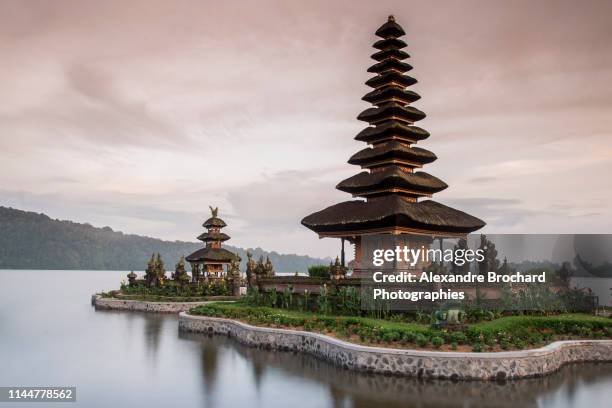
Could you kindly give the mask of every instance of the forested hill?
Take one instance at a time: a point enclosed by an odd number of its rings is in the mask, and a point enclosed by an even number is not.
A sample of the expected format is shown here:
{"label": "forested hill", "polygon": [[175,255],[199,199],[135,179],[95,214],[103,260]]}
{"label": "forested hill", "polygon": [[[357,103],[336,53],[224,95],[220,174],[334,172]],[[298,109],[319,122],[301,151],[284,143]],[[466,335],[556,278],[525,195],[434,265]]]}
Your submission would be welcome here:
{"label": "forested hill", "polygon": [[[0,269],[71,269],[94,270],[144,270],[152,253],[160,252],[166,264],[166,270],[171,270],[181,256],[189,254],[202,246],[201,242],[168,241],[114,231],[109,227],[97,228],[90,225],[52,219],[45,215],[0,206]],[[250,249],[256,260],[260,255],[269,256],[277,272],[305,272],[309,266],[314,264],[329,263],[329,259],[317,259],[306,256],[280,254],[257,249]],[[239,255],[242,259],[241,270],[244,270],[247,250],[226,245],[225,247]]]}

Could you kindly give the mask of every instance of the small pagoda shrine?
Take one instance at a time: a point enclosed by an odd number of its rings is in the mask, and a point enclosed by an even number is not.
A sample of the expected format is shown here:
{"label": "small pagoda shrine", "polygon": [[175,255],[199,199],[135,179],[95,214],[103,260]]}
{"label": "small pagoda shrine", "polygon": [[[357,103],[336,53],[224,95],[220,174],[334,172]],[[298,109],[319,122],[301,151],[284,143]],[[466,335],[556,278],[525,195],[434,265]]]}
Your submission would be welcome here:
{"label": "small pagoda shrine", "polygon": [[192,268],[192,278],[194,282],[204,279],[212,279],[224,277],[224,265],[230,266],[234,262],[240,262],[240,257],[228,250],[222,247],[222,242],[229,240],[229,236],[220,230],[228,225],[218,217],[218,208],[210,207],[211,213],[211,217],[204,222],[202,226],[208,230],[196,238],[204,243],[205,247],[194,252],[186,257]]}
{"label": "small pagoda shrine", "polygon": [[[359,114],[358,119],[370,124],[354,138],[370,145],[353,155],[347,162],[361,167],[364,171],[339,183],[336,188],[361,199],[339,203],[307,216],[302,220],[302,224],[317,233],[321,237],[334,237],[342,239],[342,266],[344,266],[344,240],[355,245],[355,263],[353,275],[359,277],[359,268],[368,262],[363,262],[373,243],[364,246],[364,237],[381,234],[393,234],[395,242],[411,246],[430,245],[435,237],[462,237],[485,226],[483,221],[470,215],[431,200],[422,200],[449,187],[443,181],[419,169],[438,158],[433,152],[413,145],[428,138],[431,134],[413,124],[426,116],[424,112],[410,105],[421,98],[418,94],[407,88],[416,83],[416,79],[406,74],[414,67],[403,61],[410,57],[403,49],[408,45],[400,38],[406,34],[392,16],[374,33],[381,38],[372,45],[378,50],[371,56],[376,62],[367,71],[376,74],[365,84],[374,89],[361,99],[374,105]],[[404,235],[407,241],[396,240]]]}

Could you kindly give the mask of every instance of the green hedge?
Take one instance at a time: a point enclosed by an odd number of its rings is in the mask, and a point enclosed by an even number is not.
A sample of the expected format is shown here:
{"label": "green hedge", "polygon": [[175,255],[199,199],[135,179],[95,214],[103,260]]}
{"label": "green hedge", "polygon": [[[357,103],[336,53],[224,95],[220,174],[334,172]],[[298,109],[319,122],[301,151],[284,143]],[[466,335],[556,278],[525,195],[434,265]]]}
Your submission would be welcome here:
{"label": "green hedge", "polygon": [[330,278],[330,267],[327,265],[313,265],[308,267],[308,275],[311,277],[318,277],[328,279]]}

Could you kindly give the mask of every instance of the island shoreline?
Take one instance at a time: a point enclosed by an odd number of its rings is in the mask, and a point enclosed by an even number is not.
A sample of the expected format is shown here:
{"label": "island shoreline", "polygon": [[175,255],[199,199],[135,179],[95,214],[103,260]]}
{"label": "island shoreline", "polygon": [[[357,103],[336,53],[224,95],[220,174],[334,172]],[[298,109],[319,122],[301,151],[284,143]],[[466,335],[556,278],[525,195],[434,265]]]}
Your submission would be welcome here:
{"label": "island shoreline", "polygon": [[501,380],[538,377],[550,374],[567,364],[585,362],[612,362],[612,340],[573,340],[557,341],[537,349],[485,353],[467,352],[429,351],[374,347],[351,343],[319,333],[255,326],[231,319],[191,315],[182,311],[179,315],[179,331],[206,334],[226,335],[247,346],[285,351],[302,352],[344,368],[363,372],[422,378],[433,378],[457,380]]}

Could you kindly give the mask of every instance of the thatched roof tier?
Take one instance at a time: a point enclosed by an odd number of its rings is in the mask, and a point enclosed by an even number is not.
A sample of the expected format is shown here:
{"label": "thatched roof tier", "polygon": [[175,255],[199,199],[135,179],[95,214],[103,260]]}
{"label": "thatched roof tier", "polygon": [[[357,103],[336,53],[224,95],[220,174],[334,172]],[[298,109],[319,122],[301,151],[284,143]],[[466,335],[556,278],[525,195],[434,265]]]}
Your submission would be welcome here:
{"label": "thatched roof tier", "polygon": [[189,262],[197,262],[220,263],[229,263],[233,261],[239,261],[241,258],[224,248],[218,248],[206,247],[196,251],[185,258]]}
{"label": "thatched roof tier", "polygon": [[405,32],[401,26],[395,22],[394,16],[389,16],[388,21],[376,30],[375,35],[384,38],[392,38],[399,37],[405,35]]}
{"label": "thatched roof tier", "polygon": [[390,50],[382,50],[375,53],[371,55],[371,58],[377,61],[382,61],[389,58],[395,58],[401,60],[405,59],[410,57],[408,53],[407,53],[402,50],[392,49]]}
{"label": "thatched roof tier", "polygon": [[208,228],[216,227],[218,228],[222,228],[228,225],[221,219],[217,217],[212,217],[208,219],[203,223],[203,227]]}
{"label": "thatched roof tier", "polygon": [[405,103],[406,104],[417,101],[421,98],[416,92],[396,87],[387,87],[380,89],[376,89],[366,94],[362,99],[363,100],[371,103],[377,105],[384,103],[391,102]]}
{"label": "thatched roof tier", "polygon": [[397,103],[390,103],[380,107],[368,108],[358,115],[357,119],[368,122],[372,124],[390,121],[391,120],[396,120],[411,123],[424,119],[427,115],[420,110],[411,106],[407,106]]}
{"label": "thatched roof tier", "polygon": [[398,50],[406,47],[407,45],[403,40],[395,38],[387,38],[389,39],[384,39],[377,41],[373,44],[373,47],[380,50]]}
{"label": "thatched roof tier", "polygon": [[431,151],[417,147],[411,147],[403,143],[392,141],[387,143],[381,144],[373,148],[366,148],[353,155],[348,162],[350,164],[359,165],[365,168],[377,167],[388,164],[399,164],[420,167],[424,164],[430,163],[436,160],[436,155]]}
{"label": "thatched roof tier", "polygon": [[204,242],[220,241],[221,242],[226,241],[230,239],[230,236],[224,233],[220,232],[205,232],[198,236],[197,239]]}
{"label": "thatched roof tier", "polygon": [[457,210],[431,200],[416,202],[409,202],[396,195],[391,195],[367,202],[358,200],[343,202],[329,207],[305,217],[302,221],[303,225],[323,236],[349,236],[353,233],[364,233],[364,231],[379,232],[400,232],[429,233],[433,235],[458,234],[467,234],[483,227],[485,224],[482,220]]}
{"label": "thatched roof tier", "polygon": [[363,172],[342,181],[335,188],[350,193],[356,196],[378,195],[382,193],[387,193],[395,192],[412,196],[427,196],[445,189],[449,186],[441,180],[425,172],[411,172],[405,171],[397,166],[391,166],[376,172]]}
{"label": "thatched roof tier", "polygon": [[402,73],[412,70],[414,68],[410,64],[403,62],[393,58],[387,59],[375,64],[368,68],[367,72],[376,73],[380,74],[381,73],[392,70]]}
{"label": "thatched roof tier", "polygon": [[407,87],[417,83],[416,79],[410,76],[406,75],[393,71],[389,71],[379,75],[375,76],[364,83],[373,88],[377,88],[385,86]]}
{"label": "thatched roof tier", "polygon": [[414,142],[428,138],[431,135],[425,130],[416,126],[410,126],[397,122],[387,122],[374,127],[368,127],[361,131],[355,138],[355,140],[373,144],[391,140],[403,140],[414,143]]}
{"label": "thatched roof tier", "polygon": [[411,65],[402,61],[410,57],[403,49],[407,44],[398,38],[406,34],[391,15],[387,22],[376,31],[376,35],[383,39],[375,42],[374,47],[378,49],[371,57],[377,62],[367,70],[375,75],[365,83],[374,89],[361,99],[375,105],[359,114],[358,119],[367,122],[371,125],[360,132],[354,139],[372,145],[353,155],[348,162],[367,170],[340,182],[335,188],[359,197],[364,197],[368,201],[349,201],[332,206],[303,218],[302,224],[323,236],[349,237],[378,233],[407,233],[460,236],[475,231],[485,225],[483,221],[462,212],[432,201],[418,201],[448,187],[443,181],[425,172],[414,170],[436,160],[436,154],[412,145],[429,137],[429,132],[411,124],[426,117],[426,113],[409,105],[421,98],[418,94],[405,88],[417,83],[417,79],[405,74],[413,69]]}

